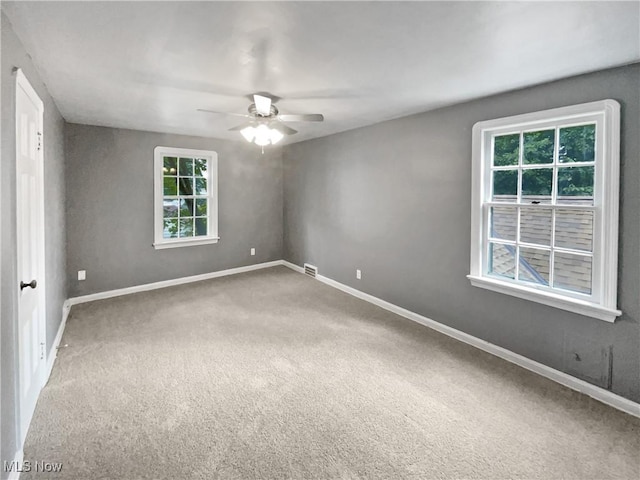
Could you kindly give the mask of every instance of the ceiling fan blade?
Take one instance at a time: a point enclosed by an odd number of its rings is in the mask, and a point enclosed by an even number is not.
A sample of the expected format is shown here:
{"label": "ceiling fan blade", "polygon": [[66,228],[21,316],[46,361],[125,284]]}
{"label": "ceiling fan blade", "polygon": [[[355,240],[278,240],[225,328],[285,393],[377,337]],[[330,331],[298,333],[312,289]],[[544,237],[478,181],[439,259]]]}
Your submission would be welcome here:
{"label": "ceiling fan blade", "polygon": [[279,123],[275,125],[272,124],[272,128],[279,130],[282,134],[287,135],[291,135],[297,133],[297,130],[295,130],[283,124]]}
{"label": "ceiling fan blade", "polygon": [[242,130],[247,127],[252,126],[252,123],[250,122],[245,122],[245,123],[229,129],[229,131],[238,131]]}
{"label": "ceiling fan blade", "polygon": [[197,111],[222,115],[226,115],[233,116],[248,118],[250,116],[246,114],[233,113],[225,112],[220,112],[211,110],[203,109],[197,109]]}
{"label": "ceiling fan blade", "polygon": [[271,98],[256,94],[254,94],[254,101],[256,108],[257,113],[264,116],[269,116],[271,112],[271,102],[272,104]]}
{"label": "ceiling fan blade", "polygon": [[324,120],[324,116],[321,114],[301,114],[297,115],[293,114],[286,114],[280,115],[278,117],[279,120],[287,122],[321,122]]}

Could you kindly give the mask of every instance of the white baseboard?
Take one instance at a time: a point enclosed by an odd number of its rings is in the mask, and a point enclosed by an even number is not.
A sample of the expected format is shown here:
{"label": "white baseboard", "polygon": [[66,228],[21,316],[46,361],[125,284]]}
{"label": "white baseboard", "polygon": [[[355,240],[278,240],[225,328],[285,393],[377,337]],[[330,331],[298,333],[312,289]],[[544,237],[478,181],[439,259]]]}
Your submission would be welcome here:
{"label": "white baseboard", "polygon": [[281,260],[281,265],[283,265],[299,273],[304,273],[304,268],[294,264],[285,260]]}
{"label": "white baseboard", "polygon": [[[550,367],[508,350],[403,308],[338,282],[322,275],[318,275],[316,279],[328,285],[408,319],[414,321],[446,335],[473,346],[545,377],[572,389],[585,394],[599,401],[636,417],[640,417],[640,404]],[[282,264],[298,272],[303,272],[303,268],[283,260]]]}
{"label": "white baseboard", "polygon": [[61,342],[67,319],[68,318],[71,306],[71,305],[68,299],[63,303],[62,312],[62,318],[58,330],[47,359],[47,364],[45,378],[43,384],[43,386],[47,384],[51,374],[55,361],[57,357],[57,352]]}
{"label": "white baseboard", "polygon": [[[9,474],[7,478],[9,480],[18,480],[23,466],[23,450],[21,449],[15,454],[12,465],[14,469]],[[4,463],[3,466],[4,468]]]}
{"label": "white baseboard", "polygon": [[282,265],[282,260],[268,262],[235,268],[220,271],[157,282],[124,288],[75,297],[68,299],[69,306],[104,299],[157,289],[205,280],[231,275]]}

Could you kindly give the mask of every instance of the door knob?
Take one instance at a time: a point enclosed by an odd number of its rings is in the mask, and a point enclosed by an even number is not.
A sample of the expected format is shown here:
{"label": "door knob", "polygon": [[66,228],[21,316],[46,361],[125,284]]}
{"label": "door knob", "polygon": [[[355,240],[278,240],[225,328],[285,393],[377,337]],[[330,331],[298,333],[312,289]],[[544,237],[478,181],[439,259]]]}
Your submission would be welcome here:
{"label": "door knob", "polygon": [[35,279],[28,283],[20,282],[20,289],[21,291],[25,288],[29,287],[33,289],[35,289],[37,286],[37,282]]}

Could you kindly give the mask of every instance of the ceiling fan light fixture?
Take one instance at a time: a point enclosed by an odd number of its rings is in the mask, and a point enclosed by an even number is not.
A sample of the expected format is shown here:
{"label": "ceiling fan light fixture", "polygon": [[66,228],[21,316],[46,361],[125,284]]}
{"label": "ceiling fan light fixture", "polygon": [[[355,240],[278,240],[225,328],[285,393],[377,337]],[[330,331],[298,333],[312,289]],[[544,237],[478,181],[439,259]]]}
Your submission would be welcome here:
{"label": "ceiling fan light fixture", "polygon": [[252,126],[248,126],[240,131],[240,132],[245,139],[249,142],[253,142],[254,139],[256,135],[255,136],[255,131],[256,129]]}
{"label": "ceiling fan light fixture", "polygon": [[269,145],[271,142],[271,130],[266,124],[262,124],[255,128],[255,137],[253,141],[256,145],[263,146]]}
{"label": "ceiling fan light fixture", "polygon": [[271,144],[275,144],[279,142],[284,136],[284,134],[278,130],[274,128],[271,128],[270,133],[270,138]]}
{"label": "ceiling fan light fixture", "polygon": [[285,135],[282,130],[282,127],[280,128],[267,123],[261,123],[257,125],[249,125],[241,129],[239,127],[238,129],[246,141],[250,142],[262,147],[269,145],[273,145],[281,141]]}

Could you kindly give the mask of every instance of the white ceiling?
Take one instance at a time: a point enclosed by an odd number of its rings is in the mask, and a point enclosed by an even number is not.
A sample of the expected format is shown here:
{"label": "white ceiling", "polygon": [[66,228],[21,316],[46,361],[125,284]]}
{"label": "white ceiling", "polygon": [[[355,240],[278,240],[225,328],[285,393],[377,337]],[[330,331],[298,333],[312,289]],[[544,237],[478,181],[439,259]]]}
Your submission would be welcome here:
{"label": "white ceiling", "polygon": [[233,139],[239,139],[239,133],[227,131],[243,119],[197,112],[197,108],[244,113],[249,103],[248,94],[265,91],[282,98],[276,103],[282,113],[324,113],[324,124],[289,124],[300,132],[287,138],[288,143],[318,137],[499,92],[640,60],[640,4],[636,2],[463,2],[261,2],[257,3],[173,2],[2,2],[2,7],[34,61],[64,117],[69,122]]}

